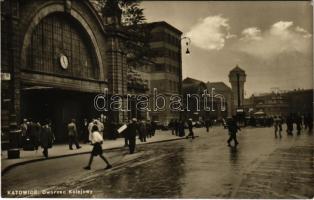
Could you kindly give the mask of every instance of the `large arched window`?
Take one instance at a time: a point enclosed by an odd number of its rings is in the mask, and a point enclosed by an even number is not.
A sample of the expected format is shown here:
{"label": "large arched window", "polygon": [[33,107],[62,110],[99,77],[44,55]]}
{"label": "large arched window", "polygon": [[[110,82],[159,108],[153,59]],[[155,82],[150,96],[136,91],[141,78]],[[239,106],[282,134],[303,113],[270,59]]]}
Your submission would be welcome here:
{"label": "large arched window", "polygon": [[[55,13],[47,16],[36,26],[32,34],[30,44],[27,49],[27,69],[45,73],[61,75],[79,78],[98,79],[99,75],[99,69],[92,44],[86,33],[80,25],[69,16],[62,13]],[[62,61],[62,58],[68,61]]]}

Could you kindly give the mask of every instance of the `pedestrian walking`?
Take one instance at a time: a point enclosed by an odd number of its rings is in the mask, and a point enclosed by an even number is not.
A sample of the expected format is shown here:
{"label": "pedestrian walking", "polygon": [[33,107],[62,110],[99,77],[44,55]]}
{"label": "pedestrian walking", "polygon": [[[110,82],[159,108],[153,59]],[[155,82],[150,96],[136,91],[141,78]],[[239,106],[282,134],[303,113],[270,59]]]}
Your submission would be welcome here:
{"label": "pedestrian walking", "polygon": [[184,120],[180,120],[179,123],[179,135],[180,137],[184,137],[185,135],[185,124]]}
{"label": "pedestrian walking", "polygon": [[34,133],[34,142],[35,150],[38,150],[38,146],[40,145],[40,138],[41,130],[41,126],[40,122],[36,122],[38,123],[34,123],[34,131],[33,129]]}
{"label": "pedestrian walking", "polygon": [[26,132],[23,143],[23,150],[28,151],[32,151],[34,150],[33,135],[33,123],[31,117],[27,122],[27,127]]}
{"label": "pedestrian walking", "polygon": [[27,124],[27,119],[23,119],[23,121],[20,126],[21,132],[21,134],[19,140],[19,147],[24,147],[24,143],[26,139],[26,135],[28,127]]}
{"label": "pedestrian walking", "polygon": [[152,127],[151,122],[152,121],[148,120],[146,122],[146,138],[148,138],[148,136],[152,131]]}
{"label": "pedestrian walking", "polygon": [[73,142],[78,150],[79,149],[82,147],[78,144],[77,135],[78,137],[77,132],[77,128],[75,122],[77,121],[74,119],[73,118],[69,124],[68,123],[68,128],[69,144],[69,149],[72,150],[73,150],[72,145],[73,147]]}
{"label": "pedestrian walking", "polygon": [[127,131],[127,136],[129,143],[129,150],[130,154],[133,154],[135,150],[136,142],[136,138],[138,131],[137,119],[135,118],[133,118],[132,121],[133,122],[129,124],[126,131]]}
{"label": "pedestrian walking", "polygon": [[30,140],[30,149],[32,150],[36,149],[37,143],[36,132],[37,130],[35,122],[31,119],[30,119],[28,127],[29,135],[28,133]]}
{"label": "pedestrian walking", "polygon": [[293,119],[291,113],[286,119],[287,130],[287,134],[289,135],[293,135],[292,131],[293,133]]}
{"label": "pedestrian walking", "polygon": [[313,117],[311,113],[307,113],[309,114],[307,115],[305,120],[308,128],[308,132],[311,133],[312,133],[313,125]]}
{"label": "pedestrian walking", "polygon": [[277,116],[275,116],[274,121],[275,134],[275,138],[277,138],[277,133],[279,134],[279,138],[283,137],[282,136],[281,134],[282,128],[282,121],[281,117]]}
{"label": "pedestrian walking", "polygon": [[147,139],[152,137],[153,132],[152,134],[153,131],[152,122],[151,123],[148,119],[146,126],[147,128],[147,132],[146,137]]}
{"label": "pedestrian walking", "polygon": [[89,143],[89,130],[88,128],[89,124],[87,119],[86,118],[83,120],[82,129],[82,137],[84,144]]}
{"label": "pedestrian walking", "polygon": [[139,122],[139,131],[138,129],[139,133],[139,138],[141,142],[146,142],[146,133],[147,129],[146,124],[144,120],[143,120]]}
{"label": "pedestrian walking", "polygon": [[118,125],[112,121],[111,120],[107,122],[108,126],[108,138],[111,140],[115,140],[116,138],[117,133],[118,135],[117,131]]}
{"label": "pedestrian walking", "polygon": [[97,125],[94,125],[92,128],[91,141],[91,145],[92,143],[93,147],[88,164],[84,169],[89,170],[91,169],[91,165],[93,161],[93,157],[96,156],[100,155],[98,156],[101,158],[105,161],[107,165],[105,169],[109,169],[113,167],[112,166],[107,159],[103,156],[103,152],[102,148],[103,138],[98,129]]}
{"label": "pedestrian walking", "polygon": [[297,135],[300,135],[302,127],[302,118],[298,115],[297,115],[295,120],[297,131]]}
{"label": "pedestrian walking", "polygon": [[192,139],[196,138],[194,136],[193,127],[193,123],[191,118],[190,118],[187,123],[188,123],[189,135],[188,134],[187,138],[191,137]]}
{"label": "pedestrian walking", "polygon": [[157,125],[155,121],[152,121],[151,124],[151,137],[154,136],[157,128]]}
{"label": "pedestrian walking", "polygon": [[179,136],[179,122],[177,118],[174,122],[175,131],[175,135],[178,136]]}
{"label": "pedestrian walking", "polygon": [[172,135],[175,135],[175,128],[174,123],[174,119],[171,119],[171,120],[168,125],[168,126],[171,130]]}
{"label": "pedestrian walking", "polygon": [[233,116],[232,119],[230,119],[227,123],[229,135],[229,138],[227,142],[229,147],[230,146],[232,145],[230,144],[233,139],[235,146],[235,147],[239,144],[237,140],[237,135],[236,135],[239,129],[239,131],[241,130],[240,127],[238,127],[235,116]]}
{"label": "pedestrian walking", "polygon": [[304,129],[308,129],[308,115],[304,115],[304,119],[303,123],[304,125]]}
{"label": "pedestrian walking", "polygon": [[208,133],[209,132],[209,128],[211,125],[210,119],[208,117],[205,121],[206,132]]}
{"label": "pedestrian walking", "polygon": [[52,132],[51,128],[48,123],[48,121],[45,121],[43,124],[42,128],[41,126],[40,139],[41,147],[43,148],[43,152],[42,152],[45,157],[48,158],[48,148],[52,148],[52,145],[54,140],[54,136]]}
{"label": "pedestrian walking", "polygon": [[124,147],[128,147],[129,146],[128,133],[128,129],[129,125],[133,122],[132,121],[131,119],[130,121],[125,123],[127,125],[127,129],[124,131],[123,132],[124,140],[125,142]]}

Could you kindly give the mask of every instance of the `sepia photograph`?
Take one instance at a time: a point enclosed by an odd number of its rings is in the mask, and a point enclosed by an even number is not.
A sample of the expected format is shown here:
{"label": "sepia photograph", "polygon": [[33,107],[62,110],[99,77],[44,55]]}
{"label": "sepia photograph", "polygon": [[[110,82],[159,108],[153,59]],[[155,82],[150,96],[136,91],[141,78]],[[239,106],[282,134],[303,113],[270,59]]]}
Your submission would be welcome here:
{"label": "sepia photograph", "polygon": [[0,0],[1,14],[1,198],[31,198],[172,199],[314,199],[313,75],[313,1],[261,1],[255,0],[233,1],[216,0],[198,1],[96,0]]}

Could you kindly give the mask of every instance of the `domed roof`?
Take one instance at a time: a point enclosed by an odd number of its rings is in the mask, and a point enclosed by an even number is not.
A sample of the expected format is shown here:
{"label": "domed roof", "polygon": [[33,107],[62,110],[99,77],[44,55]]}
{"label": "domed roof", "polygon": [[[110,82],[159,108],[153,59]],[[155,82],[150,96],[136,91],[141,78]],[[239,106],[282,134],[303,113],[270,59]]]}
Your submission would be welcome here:
{"label": "domed roof", "polygon": [[237,66],[230,71],[231,72],[244,72],[244,73],[246,72],[242,69],[237,65],[235,65]]}

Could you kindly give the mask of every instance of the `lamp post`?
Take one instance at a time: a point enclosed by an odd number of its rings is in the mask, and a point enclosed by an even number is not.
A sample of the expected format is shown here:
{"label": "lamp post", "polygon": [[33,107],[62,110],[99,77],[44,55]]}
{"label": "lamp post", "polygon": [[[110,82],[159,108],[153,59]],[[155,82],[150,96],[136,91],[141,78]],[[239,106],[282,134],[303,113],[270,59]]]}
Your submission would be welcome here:
{"label": "lamp post", "polygon": [[[189,37],[185,36],[181,38],[181,41],[185,41],[186,51],[185,53],[188,55],[190,54],[190,52],[189,48],[188,48],[191,43],[191,39]],[[181,95],[183,95],[182,86],[182,62],[181,51],[180,53],[180,61],[179,61],[181,66],[180,73],[180,81],[181,83],[179,87],[179,91]],[[181,111],[179,115],[180,120],[182,120],[183,116],[183,114]],[[186,113],[184,114],[185,116],[186,114]]]}
{"label": "lamp post", "polygon": [[239,73],[236,74],[237,78],[237,91],[238,103],[238,107],[239,109],[241,105],[240,98],[240,82],[239,78],[240,80],[239,75],[240,77]]}
{"label": "lamp post", "polygon": [[186,37],[182,37],[181,40],[185,40],[186,50],[186,54],[190,54],[190,52],[188,48],[188,47],[191,43],[191,39],[190,38],[185,36]]}

